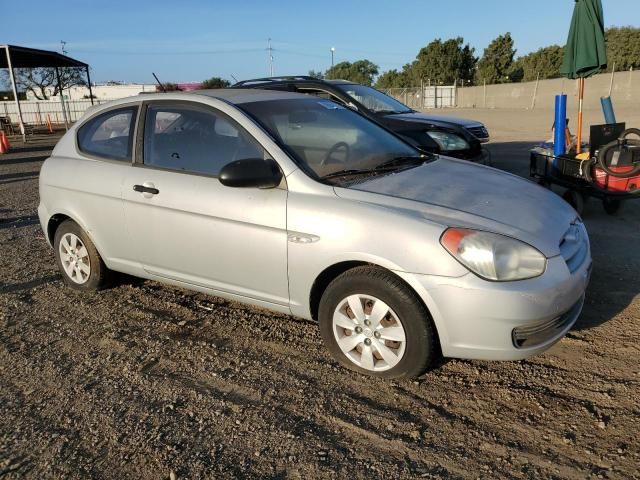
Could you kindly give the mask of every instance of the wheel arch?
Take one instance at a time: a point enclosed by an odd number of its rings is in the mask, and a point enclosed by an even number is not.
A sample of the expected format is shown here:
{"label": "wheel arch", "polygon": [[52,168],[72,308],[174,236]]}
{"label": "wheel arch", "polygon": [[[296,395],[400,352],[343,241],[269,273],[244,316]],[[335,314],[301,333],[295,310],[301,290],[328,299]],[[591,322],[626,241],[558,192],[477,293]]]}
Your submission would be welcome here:
{"label": "wheel arch", "polygon": [[108,267],[107,260],[104,256],[102,248],[100,244],[96,239],[91,230],[84,222],[80,221],[78,217],[71,212],[63,209],[58,209],[55,213],[50,216],[47,221],[46,231],[47,239],[50,243],[52,247],[55,247],[54,242],[56,232],[60,225],[66,220],[70,220],[77,224],[89,237],[98,252],[98,253]]}
{"label": "wheel arch", "polygon": [[46,231],[48,240],[50,245],[54,246],[54,240],[56,232],[58,228],[63,222],[67,220],[73,220],[76,224],[77,222],[66,214],[58,213],[53,215],[48,219]]}
{"label": "wheel arch", "polygon": [[309,297],[309,306],[311,314],[313,320],[318,321],[318,314],[320,301],[329,284],[340,275],[351,269],[362,266],[369,266],[383,270],[397,278],[409,288],[416,296],[427,312],[436,334],[436,347],[441,354],[441,329],[432,309],[427,303],[424,298],[411,282],[407,281],[407,279],[390,269],[378,264],[359,260],[351,260],[336,263],[324,269],[316,278],[312,285]]}

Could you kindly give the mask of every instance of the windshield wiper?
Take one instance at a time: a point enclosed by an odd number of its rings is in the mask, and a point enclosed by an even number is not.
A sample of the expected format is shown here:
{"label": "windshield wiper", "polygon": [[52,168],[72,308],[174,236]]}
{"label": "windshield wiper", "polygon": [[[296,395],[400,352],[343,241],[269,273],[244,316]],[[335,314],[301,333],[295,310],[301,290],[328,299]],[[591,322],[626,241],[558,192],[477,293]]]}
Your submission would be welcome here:
{"label": "windshield wiper", "polygon": [[374,174],[380,171],[376,169],[345,169],[334,172],[330,173],[319,178],[323,179],[328,179],[346,176],[352,176],[364,174]]}
{"label": "windshield wiper", "polygon": [[393,159],[386,161],[375,167],[375,170],[394,168],[407,165],[408,164],[417,166],[422,164],[426,162],[429,158],[425,155],[419,156],[402,156],[394,157]]}
{"label": "windshield wiper", "polygon": [[375,175],[379,173],[387,172],[397,170],[398,168],[410,166],[417,166],[421,165],[429,159],[425,156],[406,156],[402,157],[396,157],[371,169],[347,169],[336,171],[320,177],[322,180],[346,176],[364,175],[368,174]]}
{"label": "windshield wiper", "polygon": [[413,111],[411,110],[398,111],[396,110],[379,110],[375,111],[376,114],[391,115],[407,113],[411,113]]}

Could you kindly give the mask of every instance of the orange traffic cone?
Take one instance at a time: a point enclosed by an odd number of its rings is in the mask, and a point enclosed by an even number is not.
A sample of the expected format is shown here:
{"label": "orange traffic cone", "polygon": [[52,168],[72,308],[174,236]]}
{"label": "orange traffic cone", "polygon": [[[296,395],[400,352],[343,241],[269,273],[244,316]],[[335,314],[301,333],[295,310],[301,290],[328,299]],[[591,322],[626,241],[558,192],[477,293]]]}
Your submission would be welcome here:
{"label": "orange traffic cone", "polygon": [[7,153],[8,152],[9,152],[11,148],[11,146],[7,135],[3,133],[1,141],[2,140],[3,142]]}
{"label": "orange traffic cone", "polygon": [[0,154],[4,154],[8,152],[8,150],[6,146],[6,140],[5,142],[6,137],[3,131],[0,134]]}

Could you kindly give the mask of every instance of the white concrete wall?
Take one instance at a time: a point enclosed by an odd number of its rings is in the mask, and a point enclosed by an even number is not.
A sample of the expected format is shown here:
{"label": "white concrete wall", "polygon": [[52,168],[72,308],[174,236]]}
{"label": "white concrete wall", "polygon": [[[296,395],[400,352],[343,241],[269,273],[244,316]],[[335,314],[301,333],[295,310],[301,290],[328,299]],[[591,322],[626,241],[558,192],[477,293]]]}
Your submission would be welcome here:
{"label": "white concrete wall", "polygon": [[[457,106],[461,108],[509,108],[524,109],[553,108],[556,95],[563,92],[567,94],[570,102],[576,103],[578,94],[577,81],[563,78],[540,81],[536,93],[536,82],[515,83],[491,85],[470,87],[458,88]],[[626,72],[616,72],[613,79],[612,99],[616,107],[622,106],[640,108],[640,71]],[[585,84],[584,109],[600,109],[600,97],[608,95],[611,82],[611,74],[600,74],[586,79]]]}

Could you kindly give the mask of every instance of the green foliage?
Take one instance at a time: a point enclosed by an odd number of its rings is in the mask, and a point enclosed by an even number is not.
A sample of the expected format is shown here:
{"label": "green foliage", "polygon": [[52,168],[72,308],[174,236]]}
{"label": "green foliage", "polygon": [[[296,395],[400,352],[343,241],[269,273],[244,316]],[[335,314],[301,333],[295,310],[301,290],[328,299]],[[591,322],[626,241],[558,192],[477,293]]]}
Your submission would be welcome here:
{"label": "green foliage", "polygon": [[605,35],[607,42],[607,47],[608,67],[612,70],[614,62],[617,71],[640,68],[640,28],[630,27],[613,27],[606,30]]}
{"label": "green foliage", "polygon": [[459,37],[444,41],[436,39],[420,50],[414,62],[409,66],[405,68],[405,72],[414,85],[419,85],[421,80],[426,82],[430,79],[431,83],[452,84],[457,80],[472,80],[477,59],[474,55],[474,49],[467,44],[463,45],[465,39]]}
{"label": "green foliage", "polygon": [[[541,80],[561,77],[560,68],[563,60],[564,48],[557,45],[552,45],[541,49],[519,58],[516,63],[522,68],[522,76],[521,81],[531,81],[536,80],[538,72]],[[514,78],[513,81],[520,81]]]}
{"label": "green foliage", "polygon": [[370,86],[372,85],[374,77],[378,74],[378,66],[370,61],[365,59],[366,60],[359,60],[352,63],[347,61],[339,63],[327,70],[325,74],[325,79],[342,79]]}
{"label": "green foliage", "polygon": [[384,89],[406,87],[410,85],[410,78],[406,71],[400,71],[393,69],[385,72],[379,76],[376,82],[376,88],[380,89]]}
{"label": "green foliage", "polygon": [[308,76],[318,79],[324,79],[324,75],[323,72],[319,71],[311,70],[308,72]]}
{"label": "green foliage", "polygon": [[[168,83],[163,83],[162,86],[164,87],[164,91],[168,92],[177,91],[182,91],[180,87],[176,84],[175,83],[167,82]],[[158,90],[156,91],[162,91],[162,90],[159,86],[155,88]]]}
{"label": "green foliage", "polygon": [[478,84],[485,82],[489,84],[498,83],[506,83],[510,81],[509,73],[514,73],[512,69],[515,53],[514,42],[509,32],[494,39],[484,51],[482,58],[478,61],[475,79]]}
{"label": "green foliage", "polygon": [[202,89],[217,89],[226,88],[230,86],[230,82],[226,80],[219,77],[212,77],[202,82],[199,88]]}

